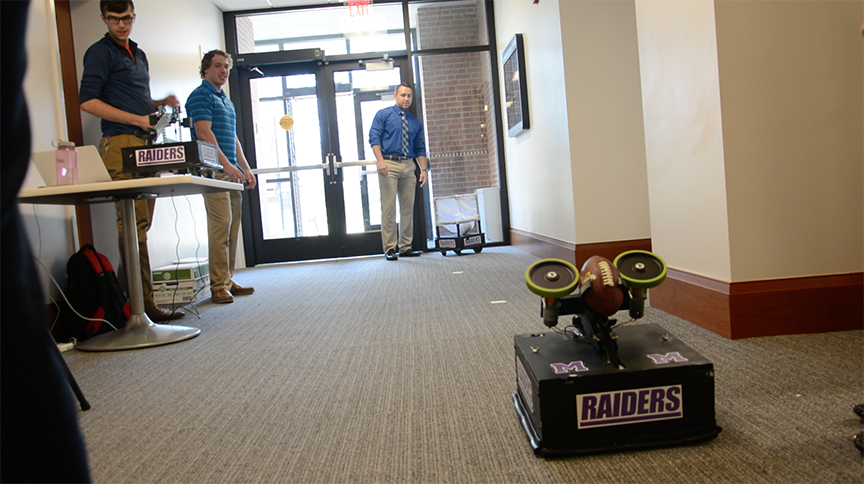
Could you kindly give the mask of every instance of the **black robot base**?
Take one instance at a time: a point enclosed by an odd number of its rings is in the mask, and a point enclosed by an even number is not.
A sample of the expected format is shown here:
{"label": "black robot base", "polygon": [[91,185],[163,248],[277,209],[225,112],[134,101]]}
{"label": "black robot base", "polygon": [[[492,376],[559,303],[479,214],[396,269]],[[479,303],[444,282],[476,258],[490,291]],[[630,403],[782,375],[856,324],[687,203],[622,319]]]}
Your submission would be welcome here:
{"label": "black robot base", "polygon": [[536,455],[547,457],[683,445],[714,439],[721,430],[715,421],[713,364],[657,324],[621,326],[615,330],[620,340],[628,342],[618,348],[622,369],[610,363],[588,343],[575,341],[571,332],[566,335],[555,332],[514,336],[517,390],[512,398],[521,424]]}

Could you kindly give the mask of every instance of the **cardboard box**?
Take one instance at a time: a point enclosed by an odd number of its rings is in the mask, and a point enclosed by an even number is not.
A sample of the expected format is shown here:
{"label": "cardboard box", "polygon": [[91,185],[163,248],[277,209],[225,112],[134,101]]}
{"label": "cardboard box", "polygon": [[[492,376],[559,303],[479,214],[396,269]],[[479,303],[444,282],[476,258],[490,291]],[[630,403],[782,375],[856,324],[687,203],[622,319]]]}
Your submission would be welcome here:
{"label": "cardboard box", "polygon": [[152,270],[152,280],[154,285],[160,283],[179,281],[189,281],[196,280],[206,275],[209,275],[209,263],[207,259],[201,259],[197,261],[188,259],[184,259],[175,263],[157,268]]}
{"label": "cardboard box", "polygon": [[210,297],[209,281],[209,273],[194,280],[186,280],[157,283],[154,279],[153,290],[154,302],[158,305],[168,307],[175,307],[184,305]]}

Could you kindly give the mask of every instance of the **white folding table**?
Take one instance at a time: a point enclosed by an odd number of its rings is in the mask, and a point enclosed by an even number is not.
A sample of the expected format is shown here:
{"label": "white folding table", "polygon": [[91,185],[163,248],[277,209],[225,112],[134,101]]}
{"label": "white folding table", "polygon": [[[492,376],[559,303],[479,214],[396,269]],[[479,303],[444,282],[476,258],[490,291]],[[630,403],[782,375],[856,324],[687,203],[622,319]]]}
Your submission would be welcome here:
{"label": "white folding table", "polygon": [[37,204],[70,205],[119,202],[121,210],[121,222],[124,240],[124,261],[132,316],[123,328],[96,336],[76,344],[77,349],[85,351],[113,351],[143,348],[187,340],[200,334],[200,329],[192,327],[154,324],[144,312],[143,296],[134,205],[134,200],[162,197],[168,197],[244,189],[241,184],[189,175],[166,176],[73,185],[51,186],[21,190],[18,197],[21,203]]}

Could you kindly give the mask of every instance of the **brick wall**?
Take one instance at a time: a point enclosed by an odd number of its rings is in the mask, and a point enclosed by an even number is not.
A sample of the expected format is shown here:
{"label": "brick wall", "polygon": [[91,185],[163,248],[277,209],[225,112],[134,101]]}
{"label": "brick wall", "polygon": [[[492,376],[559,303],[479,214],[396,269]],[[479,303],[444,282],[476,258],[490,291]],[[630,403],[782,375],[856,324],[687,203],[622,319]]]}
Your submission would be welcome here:
{"label": "brick wall", "polygon": [[488,34],[488,29],[486,28],[487,16],[486,18],[485,0],[476,0],[476,5],[478,28],[478,40],[479,44],[484,45],[488,43],[489,39]]}
{"label": "brick wall", "polygon": [[419,49],[430,49],[456,47],[470,45],[479,45],[479,30],[477,10],[477,5],[467,4],[448,5],[433,5],[420,7],[417,11],[417,36]]}
{"label": "brick wall", "polygon": [[[496,121],[495,116],[495,109],[496,103],[492,83],[492,71],[489,57],[485,56],[483,60],[485,64],[482,70],[483,80],[483,94],[485,106],[489,106],[484,110],[486,117],[485,126],[486,130],[485,135],[485,139],[487,143],[488,158],[490,163],[493,176],[492,182],[489,186],[498,186],[499,181],[498,176],[497,162],[498,162]],[[485,26],[487,22],[485,4],[485,0],[477,0],[477,8],[479,31],[479,42],[486,45],[489,41],[488,30]]]}
{"label": "brick wall", "polygon": [[[254,26],[250,18],[241,16],[236,18],[236,30],[238,53],[255,53]],[[258,93],[257,84],[253,82],[250,85],[250,95],[251,101],[252,119],[248,120],[241,120],[241,122],[249,123],[261,119],[260,104]],[[251,144],[253,140],[246,140],[245,147]],[[256,144],[256,151],[262,149]],[[253,131],[258,132],[257,126]],[[234,92],[240,92],[235,88]],[[234,102],[236,106],[240,102]],[[247,151],[243,153],[249,154]]]}
{"label": "brick wall", "polygon": [[236,32],[238,48],[238,53],[255,53],[254,27],[250,18],[248,17],[238,16],[236,19]]}
{"label": "brick wall", "polygon": [[[494,112],[489,55],[485,52],[472,53],[431,55],[421,56],[419,77],[423,103],[424,123],[430,167],[430,185],[433,197],[469,193],[478,188],[498,186]],[[478,15],[478,4],[445,5],[426,5],[417,10],[417,35],[420,49],[428,49],[480,44],[480,32],[485,30],[485,15]]]}

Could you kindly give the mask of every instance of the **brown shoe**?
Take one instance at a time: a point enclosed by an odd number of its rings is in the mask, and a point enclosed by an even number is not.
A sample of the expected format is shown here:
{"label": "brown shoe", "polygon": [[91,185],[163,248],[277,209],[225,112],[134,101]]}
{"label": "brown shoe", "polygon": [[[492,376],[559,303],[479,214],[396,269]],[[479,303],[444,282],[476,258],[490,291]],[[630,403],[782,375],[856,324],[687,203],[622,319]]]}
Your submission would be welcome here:
{"label": "brown shoe", "polygon": [[181,311],[173,311],[157,306],[153,308],[145,310],[145,313],[151,321],[156,322],[161,322],[173,320],[181,318],[185,316],[185,313]]}
{"label": "brown shoe", "polygon": [[234,299],[231,294],[228,290],[223,288],[212,293],[211,300],[215,303],[220,304],[233,303]]}
{"label": "brown shoe", "polygon": [[244,287],[232,281],[232,285],[229,290],[232,295],[236,296],[249,295],[254,293],[255,289],[252,287]]}

